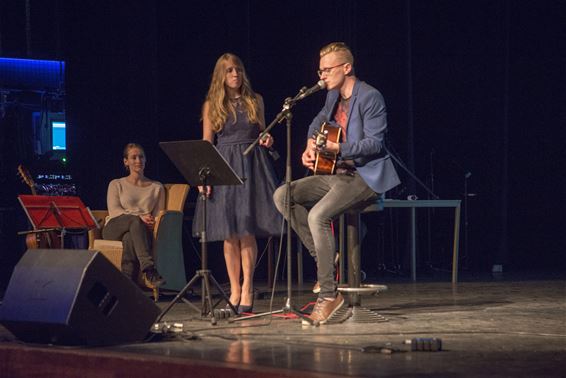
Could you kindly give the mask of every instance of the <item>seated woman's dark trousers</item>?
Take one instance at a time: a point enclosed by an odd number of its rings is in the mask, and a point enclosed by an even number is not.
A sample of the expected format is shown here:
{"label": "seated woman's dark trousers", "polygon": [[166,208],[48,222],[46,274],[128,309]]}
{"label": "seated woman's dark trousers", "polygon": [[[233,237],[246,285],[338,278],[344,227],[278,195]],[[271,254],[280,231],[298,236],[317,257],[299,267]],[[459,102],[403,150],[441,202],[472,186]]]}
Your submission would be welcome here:
{"label": "seated woman's dark trousers", "polygon": [[155,266],[150,250],[150,243],[148,237],[148,228],[138,215],[123,214],[114,218],[113,217],[103,229],[103,238],[106,240],[117,240],[123,242],[123,252],[121,265],[123,274],[134,279],[134,274],[137,267],[143,271]]}

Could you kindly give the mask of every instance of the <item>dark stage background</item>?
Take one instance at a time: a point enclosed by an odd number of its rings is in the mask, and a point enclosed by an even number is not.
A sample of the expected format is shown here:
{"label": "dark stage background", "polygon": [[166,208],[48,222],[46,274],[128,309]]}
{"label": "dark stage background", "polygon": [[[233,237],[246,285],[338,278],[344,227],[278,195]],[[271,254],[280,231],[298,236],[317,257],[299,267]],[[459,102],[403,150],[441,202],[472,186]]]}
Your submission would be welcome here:
{"label": "dark stage background", "polygon": [[[526,269],[563,270],[565,246],[564,220],[564,153],[566,117],[566,2],[558,0],[526,1],[497,0],[473,1],[203,1],[99,1],[25,0],[0,2],[0,56],[66,61],[65,101],[68,126],[68,170],[79,187],[80,198],[93,209],[104,208],[107,182],[122,175],[121,151],[126,142],[136,141],[145,146],[148,157],[147,176],[165,182],[184,181],[157,145],[161,141],[201,138],[200,111],[216,58],[228,50],[242,57],[255,90],[265,97],[267,122],[279,112],[284,99],[295,94],[299,88],[317,83],[318,49],[331,41],[345,41],[353,48],[357,76],[381,90],[388,106],[389,138],[393,148],[414,173],[443,199],[462,199],[468,194],[464,217],[469,223],[462,240],[462,269],[473,273],[489,272],[494,264],[502,264],[505,271]],[[23,241],[14,233],[27,227],[14,197],[27,189],[14,175],[18,162],[26,162],[33,169],[30,129],[17,106],[8,107],[0,135],[2,206],[0,259],[5,267],[13,265],[24,251]],[[370,234],[364,243],[367,272],[407,271],[407,217],[399,211],[367,217]],[[419,212],[420,273],[423,266],[450,269],[451,215],[442,210]],[[323,94],[319,92],[293,108],[293,158],[295,179],[304,175],[299,161],[308,124],[323,104]],[[423,200],[428,194],[399,167],[404,183],[388,196],[402,199],[414,193]],[[189,232],[192,208],[186,207],[185,253],[192,273],[197,263]],[[285,147],[283,125],[275,128],[276,148],[283,154]],[[221,253],[211,255],[213,269],[224,272]],[[283,178],[283,162],[275,163]]]}

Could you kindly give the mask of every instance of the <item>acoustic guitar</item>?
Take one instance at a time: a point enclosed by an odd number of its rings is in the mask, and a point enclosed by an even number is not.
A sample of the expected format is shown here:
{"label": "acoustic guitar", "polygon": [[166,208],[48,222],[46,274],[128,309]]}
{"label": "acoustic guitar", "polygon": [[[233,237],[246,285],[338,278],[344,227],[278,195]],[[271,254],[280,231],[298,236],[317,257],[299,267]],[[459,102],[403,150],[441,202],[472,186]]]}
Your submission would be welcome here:
{"label": "acoustic guitar", "polygon": [[18,165],[17,171],[18,175],[22,181],[23,182],[30,187],[31,193],[33,195],[37,195],[36,186],[36,185],[28,170],[22,165]]}
{"label": "acoustic guitar", "polygon": [[[49,248],[60,248],[61,245],[60,238],[56,231],[48,230],[41,230],[37,229],[30,232],[26,232],[26,245],[28,249]],[[25,184],[29,186],[32,195],[37,195],[36,184],[29,172],[24,166],[20,164],[17,169],[18,176]]]}
{"label": "acoustic guitar", "polygon": [[[328,140],[329,140],[335,143],[340,143],[341,139],[342,130],[340,127],[331,125],[325,121],[321,126],[319,130],[315,130],[315,134],[313,136],[317,150],[323,150]],[[335,173],[337,154],[325,151],[316,152],[316,157],[314,171],[314,175],[330,175]]]}

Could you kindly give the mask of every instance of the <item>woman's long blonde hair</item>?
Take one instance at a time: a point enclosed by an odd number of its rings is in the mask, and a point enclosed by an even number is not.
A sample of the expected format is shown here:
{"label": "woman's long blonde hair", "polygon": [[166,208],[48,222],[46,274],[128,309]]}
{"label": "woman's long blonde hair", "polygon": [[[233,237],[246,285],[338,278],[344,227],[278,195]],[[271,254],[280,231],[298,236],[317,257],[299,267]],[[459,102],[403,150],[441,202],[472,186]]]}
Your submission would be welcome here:
{"label": "woman's long blonde hair", "polygon": [[252,88],[243,64],[239,57],[230,53],[226,53],[219,57],[215,65],[210,86],[206,98],[208,105],[208,115],[211,122],[213,131],[217,133],[221,131],[228,118],[229,112],[236,123],[236,110],[226,93],[225,85],[226,71],[226,66],[229,61],[233,61],[235,65],[242,69],[241,101],[248,115],[249,122],[253,124],[260,122],[259,113],[259,103],[256,95]]}

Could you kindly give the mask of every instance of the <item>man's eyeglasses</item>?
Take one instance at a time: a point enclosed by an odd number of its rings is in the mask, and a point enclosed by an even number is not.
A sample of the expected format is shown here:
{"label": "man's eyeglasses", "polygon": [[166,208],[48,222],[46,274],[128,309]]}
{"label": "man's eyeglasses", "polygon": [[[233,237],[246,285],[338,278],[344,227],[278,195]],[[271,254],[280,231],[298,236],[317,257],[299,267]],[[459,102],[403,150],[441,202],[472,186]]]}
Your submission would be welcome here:
{"label": "man's eyeglasses", "polygon": [[324,73],[325,74],[330,74],[333,69],[346,64],[349,62],[345,62],[334,66],[322,69],[317,70],[317,73],[319,77],[322,77]]}

